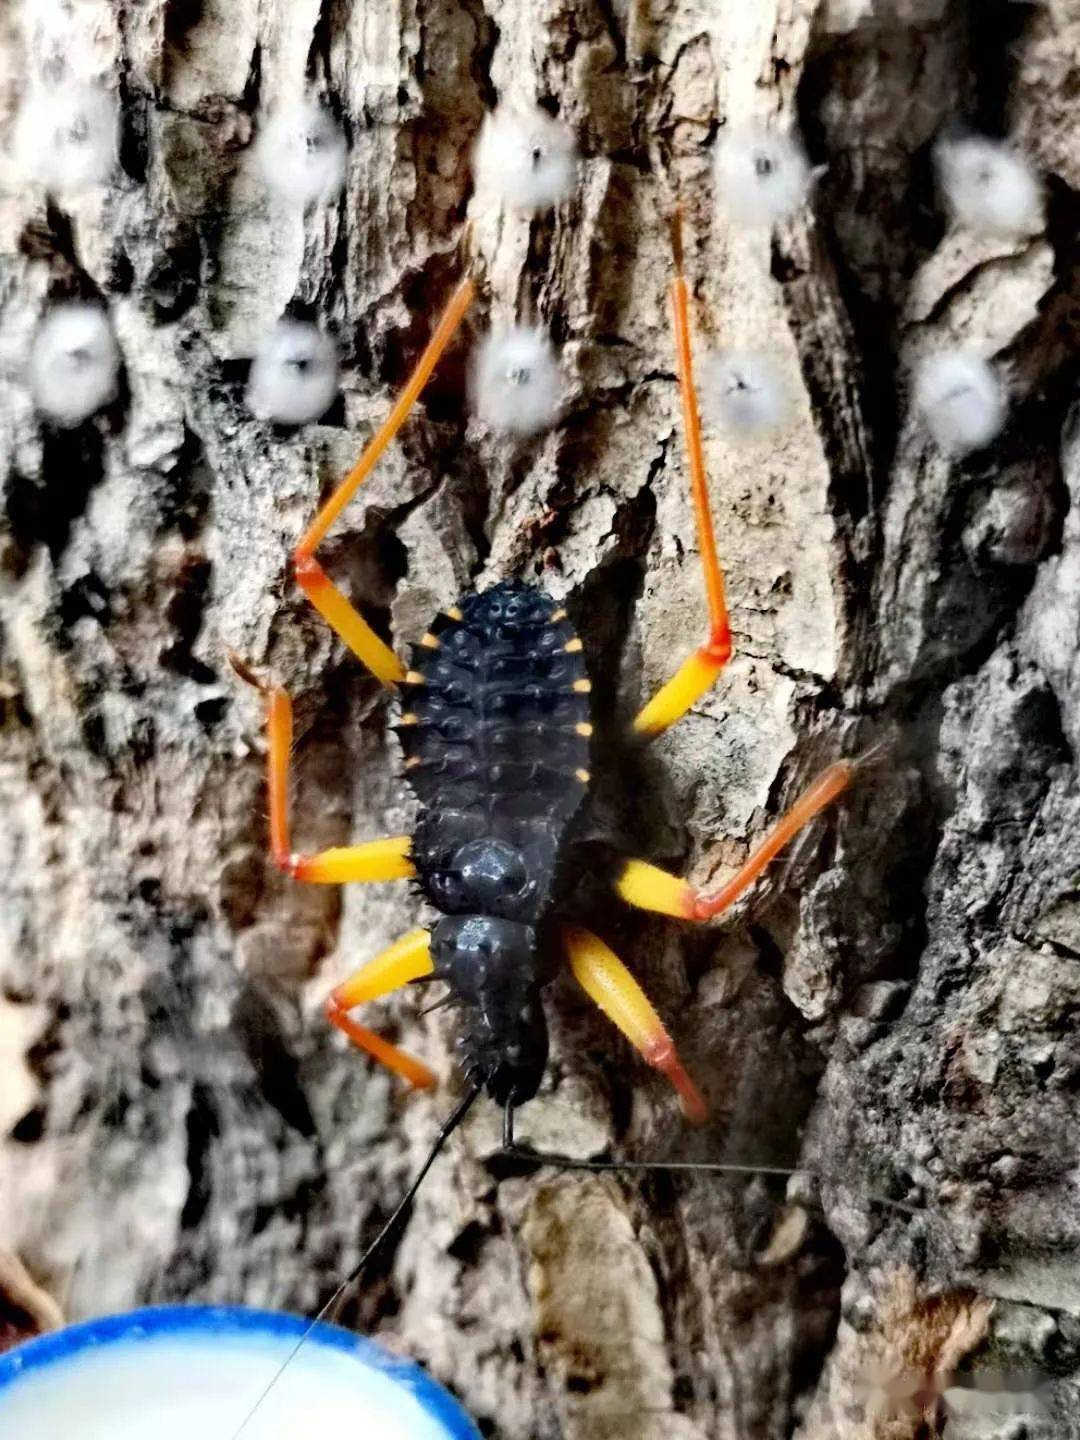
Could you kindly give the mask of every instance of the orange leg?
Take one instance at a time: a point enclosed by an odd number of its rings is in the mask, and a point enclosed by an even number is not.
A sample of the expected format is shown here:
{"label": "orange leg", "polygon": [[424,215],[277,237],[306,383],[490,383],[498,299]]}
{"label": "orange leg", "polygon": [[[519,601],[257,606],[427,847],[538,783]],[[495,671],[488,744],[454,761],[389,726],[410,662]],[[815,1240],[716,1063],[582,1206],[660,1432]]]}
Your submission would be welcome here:
{"label": "orange leg", "polygon": [[406,836],[378,840],[355,846],[333,848],[307,855],[295,853],[291,844],[289,814],[289,772],[293,725],[291,700],[283,688],[267,686],[237,655],[230,654],[230,661],[240,677],[260,691],[267,699],[268,777],[271,858],[278,869],[298,880],[314,883],[370,882],[412,878],[416,872],[409,858],[410,838]]}
{"label": "orange leg", "polygon": [[711,516],[692,363],[688,292],[682,269],[681,244],[677,222],[674,235],[677,273],[672,285],[672,305],[685,436],[699,548],[703,567],[709,618],[708,637],[638,714],[633,723],[634,732],[651,739],[673,725],[713,685],[732,654],[732,641],[722,571],[718,560]]}
{"label": "orange leg", "polygon": [[332,991],[326,1002],[327,1018],[356,1045],[416,1088],[429,1088],[435,1084],[435,1075],[424,1064],[351,1019],[347,1011],[358,1005],[393,992],[409,982],[431,974],[430,937],[427,931],[417,929],[405,936],[388,949],[368,962]]}
{"label": "orange leg", "polygon": [[637,982],[616,955],[596,936],[583,928],[562,926],[562,935],[569,962],[576,978],[592,999],[623,1033],[648,1063],[666,1076],[679,1094],[684,1114],[694,1123],[702,1123],[708,1117],[705,1102],[678,1059],[674,1045],[660,1019]]}
{"label": "orange leg", "polygon": [[729,907],[762,873],[782,849],[823,809],[834,801],[849,785],[861,761],[840,761],[823,771],[778,822],[730,881],[714,892],[701,892],[688,882],[646,862],[638,860],[628,860],[617,878],[616,888],[621,897],[635,907],[684,919],[699,921],[713,918]]}
{"label": "orange leg", "polygon": [[379,638],[355,608],[332,583],[313,553],[366,478],[409,414],[468,309],[476,289],[472,280],[466,277],[454,293],[414,371],[388,417],[364,451],[356,465],[329,498],[294,550],[295,577],[310,601],[346,645],[384,685],[392,686],[403,679],[406,671],[390,647]]}

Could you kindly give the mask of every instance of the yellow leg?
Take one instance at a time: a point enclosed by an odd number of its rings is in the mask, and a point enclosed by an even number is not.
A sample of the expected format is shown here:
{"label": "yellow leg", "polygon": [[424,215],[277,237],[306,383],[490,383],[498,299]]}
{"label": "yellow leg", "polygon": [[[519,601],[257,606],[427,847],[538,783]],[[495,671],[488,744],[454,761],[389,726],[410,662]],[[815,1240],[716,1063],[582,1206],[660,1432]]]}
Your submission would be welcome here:
{"label": "yellow leg", "polygon": [[353,846],[333,848],[311,854],[291,856],[288,871],[298,880],[313,883],[333,884],[386,881],[412,878],[417,873],[410,859],[411,837],[403,836],[376,840]]}
{"label": "yellow leg", "polygon": [[424,1064],[353,1020],[347,1012],[354,1007],[392,992],[408,983],[431,973],[430,937],[427,931],[416,930],[403,937],[388,949],[368,962],[332,991],[326,1003],[327,1018],[348,1036],[353,1043],[417,1088],[428,1088],[435,1084],[435,1076]]}
{"label": "yellow leg", "polygon": [[582,928],[562,926],[563,941],[573,973],[588,995],[620,1030],[648,1063],[666,1076],[679,1094],[684,1113],[693,1123],[701,1123],[708,1117],[705,1102],[678,1059],[674,1045],[661,1021],[639,985],[617,956],[597,936]]}
{"label": "yellow leg", "polygon": [[781,850],[823,809],[835,800],[849,785],[858,765],[858,760],[839,762],[827,768],[781,818],[736,874],[718,891],[707,893],[698,890],[688,882],[644,861],[633,859],[626,862],[616,881],[616,890],[623,899],[635,907],[679,918],[699,921],[715,917],[732,904],[761,874]]}
{"label": "yellow leg", "polygon": [[677,221],[675,232],[676,275],[672,288],[673,315],[684,426],[699,548],[703,568],[709,616],[709,631],[706,641],[690,656],[633,720],[633,730],[644,737],[654,738],[680,719],[713,684],[733,652],[722,570],[718,559],[710,510],[692,363],[688,292],[682,269],[681,246]]}
{"label": "yellow leg", "polygon": [[289,774],[293,729],[292,702],[284,689],[266,685],[255,672],[234,654],[230,654],[230,661],[239,676],[265,696],[267,704],[269,821],[271,856],[277,868],[299,880],[316,883],[370,882],[412,878],[416,872],[409,858],[410,838],[406,836],[378,840],[355,846],[335,848],[307,855],[295,853],[291,844],[289,814]]}
{"label": "yellow leg", "polygon": [[406,419],[471,304],[475,289],[473,280],[466,278],[454,293],[427,346],[389,416],[364,451],[356,465],[329,498],[293,552],[296,578],[310,601],[346,645],[383,684],[391,686],[403,679],[406,671],[390,647],[381,640],[355,608],[333,584],[313,554],[339,515],[358,490]]}

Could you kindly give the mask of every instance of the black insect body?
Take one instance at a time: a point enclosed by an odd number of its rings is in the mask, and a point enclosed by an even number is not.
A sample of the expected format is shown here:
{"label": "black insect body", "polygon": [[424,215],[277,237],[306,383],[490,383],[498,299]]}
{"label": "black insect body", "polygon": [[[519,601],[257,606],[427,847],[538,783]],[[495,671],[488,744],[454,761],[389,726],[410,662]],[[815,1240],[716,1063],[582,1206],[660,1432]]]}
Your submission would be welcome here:
{"label": "black insect body", "polygon": [[537,589],[507,581],[485,592],[464,597],[453,612],[439,617],[424,642],[413,649],[413,665],[403,685],[402,713],[397,729],[405,756],[405,772],[422,805],[410,851],[422,891],[442,916],[430,934],[433,974],[447,983],[460,1004],[462,1069],[500,1105],[524,1103],[535,1095],[546,1066],[548,1043],[540,990],[554,975],[547,929],[572,820],[586,796],[589,777],[590,697],[582,646],[562,611]]}
{"label": "black insect body", "polygon": [[[420,811],[414,833],[305,855],[292,850],[287,807],[293,708],[285,690],[264,685],[234,657],[239,674],[262,689],[268,701],[270,848],[275,865],[298,880],[324,884],[414,878],[440,917],[431,930],[414,930],[335,987],[327,1001],[327,1016],[353,1043],[419,1088],[435,1083],[429,1068],[356,1021],[357,1008],[415,981],[442,980],[460,1013],[459,1052],[468,1087],[437,1133],[428,1157],[389,1219],[321,1314],[326,1313],[395,1226],[451,1132],[483,1090],[504,1108],[504,1146],[520,1153],[513,1140],[514,1109],[535,1096],[546,1066],[549,1038],[540,994],[562,962],[643,1057],[673,1084],[690,1121],[705,1119],[705,1102],[683,1068],[664,1025],[630,972],[599,937],[572,918],[577,883],[591,867],[576,864],[579,813],[590,791],[591,688],[581,644],[562,609],[534,587],[513,580],[465,597],[436,620],[414,650],[409,671],[322,570],[315,551],[396,433],[470,306],[476,285],[467,277],[457,289],[393,411],[350,473],[326,502],[294,551],[295,578],[317,610],[376,679],[399,692],[402,706],[397,728]],[[671,296],[690,481],[708,612],[707,636],[635,716],[629,731],[635,743],[645,743],[677,723],[711,688],[732,654],[732,638],[710,512],[691,360],[688,287],[678,267]],[[819,775],[725,885],[709,893],[642,860],[620,857],[610,883],[625,903],[696,923],[720,914],[761,875],[782,848],[850,783],[858,762],[838,762]],[[537,1158],[594,1168],[654,1168],[650,1162],[573,1161],[549,1156]],[[688,1168],[726,1171],[742,1167],[710,1162]]]}
{"label": "black insect body", "polygon": [[[354,1043],[418,1087],[434,1084],[431,1070],[356,1021],[356,1009],[413,981],[444,980],[461,1015],[460,1054],[466,1078],[504,1107],[506,1137],[513,1136],[513,1109],[537,1094],[549,1047],[540,993],[564,959],[581,985],[649,1063],[670,1079],[690,1120],[704,1119],[705,1102],[682,1067],[668,1033],[635,979],[604,941],[570,917],[571,877],[564,875],[572,827],[590,787],[590,686],[581,643],[561,607],[529,584],[510,580],[468,596],[440,616],[415,648],[409,671],[335,586],[315,558],[317,547],[390,442],[470,306],[476,285],[467,277],[457,289],[396,406],[355,467],[324,505],[295,550],[295,577],[315,607],[377,679],[398,691],[403,705],[397,728],[421,811],[413,834],[305,855],[292,851],[287,810],[293,711],[286,691],[263,686],[268,705],[271,854],[278,867],[299,880],[320,883],[414,878],[441,917],[430,933],[416,930],[366,963],[331,992],[327,1015]],[[688,289],[680,268],[672,286],[674,327],[691,488],[709,621],[706,638],[637,714],[630,729],[635,742],[646,742],[679,721],[713,685],[732,654],[732,637],[711,518],[692,371]],[[633,906],[695,922],[718,915],[757,878],[794,834],[847,787],[854,765],[842,762],[821,774],[726,885],[710,894],[638,858],[621,859],[611,881],[621,898]],[[241,675],[260,684],[239,661]]]}

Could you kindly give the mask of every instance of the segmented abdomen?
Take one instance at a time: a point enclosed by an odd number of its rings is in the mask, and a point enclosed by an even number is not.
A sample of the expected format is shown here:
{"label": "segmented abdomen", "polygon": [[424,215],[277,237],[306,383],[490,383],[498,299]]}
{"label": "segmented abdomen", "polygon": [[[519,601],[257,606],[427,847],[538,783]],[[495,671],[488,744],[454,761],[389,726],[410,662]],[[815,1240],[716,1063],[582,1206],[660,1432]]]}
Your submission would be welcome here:
{"label": "segmented abdomen", "polygon": [[495,837],[526,853],[538,884],[544,891],[563,831],[585,795],[589,777],[590,696],[581,643],[556,603],[530,586],[508,581],[486,591],[465,596],[454,611],[437,617],[429,636],[413,650],[413,666],[405,682],[398,730],[405,757],[405,773],[425,809],[414,839],[414,856],[421,872],[450,849],[471,839]]}

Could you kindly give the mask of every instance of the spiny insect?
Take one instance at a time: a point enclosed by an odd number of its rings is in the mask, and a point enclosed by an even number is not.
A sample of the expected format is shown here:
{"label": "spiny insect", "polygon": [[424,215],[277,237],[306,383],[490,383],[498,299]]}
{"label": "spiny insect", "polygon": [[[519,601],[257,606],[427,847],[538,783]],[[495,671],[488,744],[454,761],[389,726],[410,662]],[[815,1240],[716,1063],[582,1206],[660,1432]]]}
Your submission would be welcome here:
{"label": "spiny insect", "polygon": [[[600,938],[581,926],[569,911],[577,830],[574,823],[589,798],[593,766],[606,758],[594,732],[588,663],[566,609],[529,584],[511,579],[462,599],[436,618],[405,666],[331,581],[315,556],[318,546],[395,435],[471,305],[477,284],[470,276],[460,284],[392,413],[295,548],[295,576],[311,603],[374,676],[402,697],[397,725],[406,773],[421,805],[414,833],[305,855],[292,848],[288,806],[292,706],[284,689],[266,685],[234,657],[240,675],[263,690],[268,700],[270,847],[274,865],[300,882],[332,884],[413,879],[441,917],[432,929],[413,931],[337,986],[327,1003],[327,1017],[359,1047],[419,1089],[435,1083],[429,1068],[357,1022],[352,1011],[411,982],[443,981],[463,1015],[459,1046],[465,1078],[512,1114],[537,1093],[547,1059],[547,1035],[540,995],[563,955],[586,992],[677,1091],[688,1119],[702,1121],[707,1109],[658,1016],[631,974]],[[691,358],[688,291],[680,266],[673,285],[674,326],[693,501],[709,612],[707,637],[633,720],[632,737],[646,743],[671,727],[711,688],[732,654],[731,632],[710,513]],[[850,783],[856,762],[842,761],[824,771],[723,889],[709,894],[637,857],[624,860],[613,882],[619,895],[631,906],[690,921],[706,921],[725,911],[801,828]]]}
{"label": "spiny insect", "polygon": [[[573,893],[580,820],[593,790],[593,766],[603,765],[610,751],[593,729],[592,684],[584,648],[565,609],[533,586],[513,579],[464,597],[434,620],[405,665],[334,585],[316,558],[316,550],[405,420],[475,298],[476,281],[468,274],[456,290],[391,414],[295,547],[295,577],[313,605],[374,677],[402,696],[397,726],[407,776],[421,805],[414,833],[303,855],[292,847],[288,806],[292,706],[286,690],[263,682],[235,655],[231,660],[241,677],[261,689],[267,699],[270,849],[275,866],[301,882],[328,884],[413,878],[440,917],[431,930],[415,929],[339,984],[327,999],[327,1018],[357,1046],[417,1088],[431,1087],[436,1079],[427,1066],[356,1021],[356,1008],[411,983],[442,981],[461,1018],[458,1052],[467,1087],[401,1202],[317,1319],[328,1313],[402,1215],[448,1136],[483,1091],[503,1109],[503,1149],[529,1159],[591,1169],[683,1169],[763,1173],[771,1167],[569,1160],[515,1144],[514,1112],[535,1096],[545,1071],[549,1045],[541,993],[563,963],[648,1063],[669,1079],[690,1122],[703,1122],[707,1106],[657,1013],[626,966],[575,912]],[[707,636],[633,719],[630,738],[644,744],[670,728],[711,688],[732,655],[732,637],[710,512],[691,356],[689,303],[676,224],[676,272],[672,287],[674,334],[693,503],[708,607]],[[710,893],[639,858],[623,858],[613,875],[614,889],[631,906],[697,923],[719,916],[750,886],[788,842],[847,787],[861,761],[836,762],[819,775],[732,878]]]}

